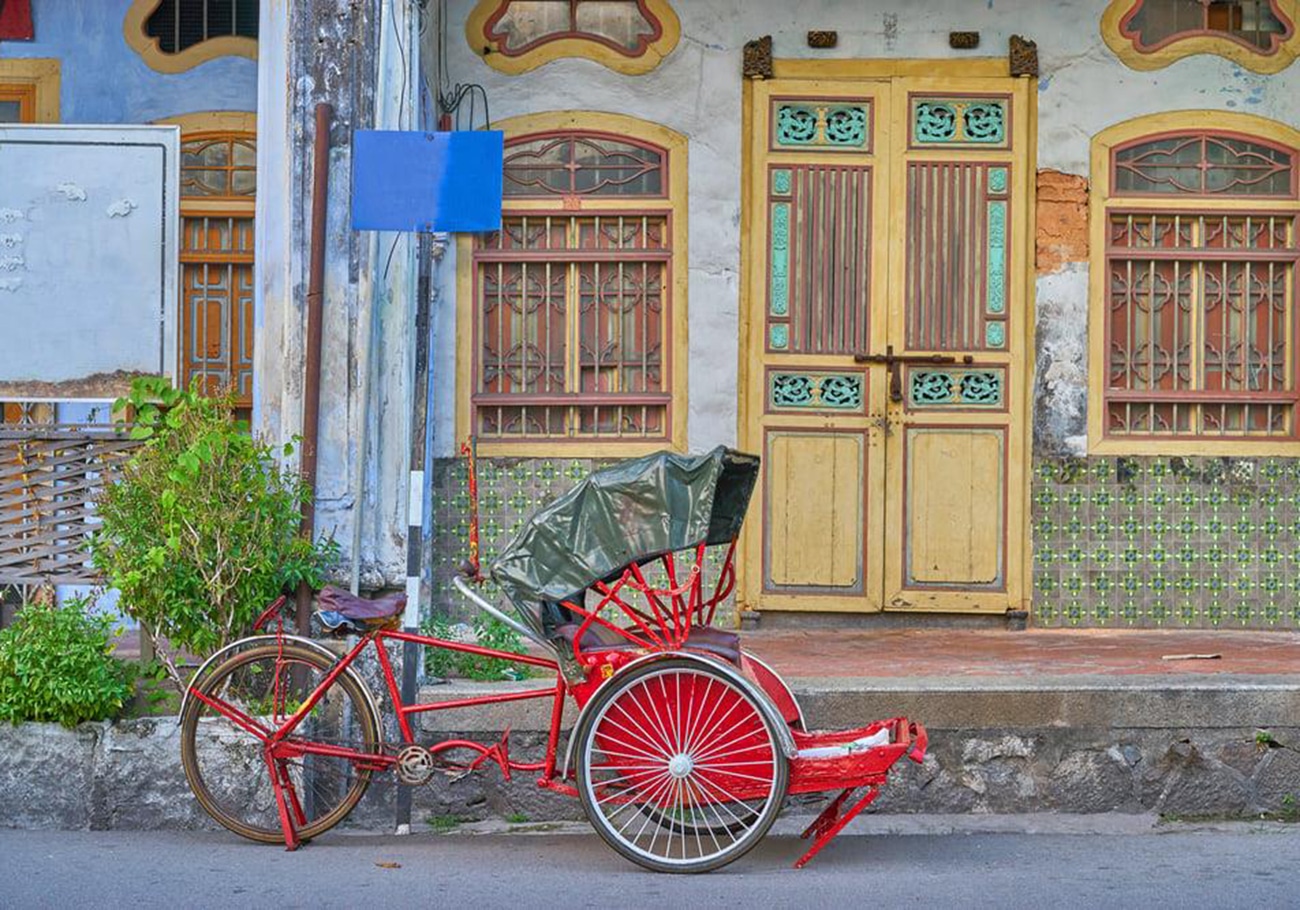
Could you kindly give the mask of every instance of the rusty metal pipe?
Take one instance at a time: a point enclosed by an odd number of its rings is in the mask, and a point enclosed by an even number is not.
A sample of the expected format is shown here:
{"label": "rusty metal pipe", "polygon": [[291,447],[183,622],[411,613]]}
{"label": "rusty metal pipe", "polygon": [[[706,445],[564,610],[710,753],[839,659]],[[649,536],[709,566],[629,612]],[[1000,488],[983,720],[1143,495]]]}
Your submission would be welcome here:
{"label": "rusty metal pipe", "polygon": [[[310,253],[306,307],[306,345],[300,473],[310,492],[303,504],[300,534],[309,539],[314,539],[314,511],[320,402],[323,292],[324,279],[330,132],[334,112],[332,105],[323,102],[316,104],[313,166],[312,209],[310,231]],[[298,587],[296,599],[296,621],[299,634],[306,634],[309,627],[312,591],[304,581]]]}

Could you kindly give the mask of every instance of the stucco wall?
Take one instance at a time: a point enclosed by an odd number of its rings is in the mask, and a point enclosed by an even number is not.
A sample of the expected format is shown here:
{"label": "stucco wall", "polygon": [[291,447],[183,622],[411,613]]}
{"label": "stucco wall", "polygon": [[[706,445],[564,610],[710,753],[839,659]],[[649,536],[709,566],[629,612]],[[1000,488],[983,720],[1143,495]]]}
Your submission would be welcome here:
{"label": "stucco wall", "polygon": [[33,0],[34,42],[0,42],[0,58],[58,58],[61,62],[61,121],[65,123],[141,123],[192,112],[215,110],[255,111],[257,90],[257,61],[239,57],[220,57],[179,74],[165,75],[150,68],[124,40],[123,22],[131,0]]}
{"label": "stucco wall", "polygon": [[[1247,112],[1295,123],[1300,65],[1273,76],[1256,75],[1218,57],[1194,56],[1152,73],[1125,68],[1101,40],[1098,23],[1105,4],[1099,0],[1044,3],[1033,0],[920,0],[886,7],[821,0],[794,4],[772,0],[695,0],[673,4],[682,24],[682,40],[660,67],[645,76],[622,76],[588,60],[561,59],[520,76],[506,76],[488,67],[469,49],[462,28],[472,0],[448,0],[447,64],[452,81],[484,84],[496,119],[540,111],[574,109],[619,112],[662,123],[689,137],[689,327],[690,331],[689,448],[695,451],[735,440],[740,238],[741,53],[746,40],[771,33],[776,58],[950,58],[1004,55],[1013,32],[1037,41],[1039,52],[1038,168],[1086,177],[1091,136],[1114,123],[1149,113],[1190,108]],[[1084,421],[1087,264],[1066,262],[1038,280],[1038,406],[1035,447],[1039,454],[1081,452]],[[437,398],[435,436],[438,455],[452,455],[454,388],[446,382]],[[438,363],[454,364],[454,310],[446,304],[437,313]],[[807,48],[805,33],[813,28],[839,30],[838,47],[827,51]],[[976,51],[953,51],[947,44],[950,30],[979,30],[982,42]],[[455,253],[447,257],[439,276],[444,301],[454,300]]]}

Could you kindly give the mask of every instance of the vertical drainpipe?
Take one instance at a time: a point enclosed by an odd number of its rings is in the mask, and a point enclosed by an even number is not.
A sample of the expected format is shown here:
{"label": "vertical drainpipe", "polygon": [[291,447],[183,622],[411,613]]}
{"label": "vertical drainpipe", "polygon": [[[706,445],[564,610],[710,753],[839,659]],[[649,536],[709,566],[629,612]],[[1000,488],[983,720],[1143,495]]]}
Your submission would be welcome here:
{"label": "vertical drainpipe", "polygon": [[[315,124],[309,272],[306,300],[307,316],[301,457],[300,465],[301,475],[310,492],[303,503],[300,533],[310,540],[315,538],[314,514],[319,422],[325,236],[327,207],[330,132],[333,115],[333,106],[323,102],[317,104],[315,110]],[[312,591],[306,581],[299,583],[296,600],[296,624],[301,635],[309,628]]]}

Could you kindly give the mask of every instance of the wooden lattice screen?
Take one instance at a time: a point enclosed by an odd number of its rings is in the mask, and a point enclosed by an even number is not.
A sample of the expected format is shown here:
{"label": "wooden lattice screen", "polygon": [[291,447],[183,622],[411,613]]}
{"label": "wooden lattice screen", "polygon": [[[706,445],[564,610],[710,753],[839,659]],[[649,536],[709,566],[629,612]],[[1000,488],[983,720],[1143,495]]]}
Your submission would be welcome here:
{"label": "wooden lattice screen", "polygon": [[30,426],[0,426],[0,585],[40,585],[100,582],[84,544],[94,527],[93,502],[105,483],[110,482],[121,460],[140,444],[108,428],[95,429]]}

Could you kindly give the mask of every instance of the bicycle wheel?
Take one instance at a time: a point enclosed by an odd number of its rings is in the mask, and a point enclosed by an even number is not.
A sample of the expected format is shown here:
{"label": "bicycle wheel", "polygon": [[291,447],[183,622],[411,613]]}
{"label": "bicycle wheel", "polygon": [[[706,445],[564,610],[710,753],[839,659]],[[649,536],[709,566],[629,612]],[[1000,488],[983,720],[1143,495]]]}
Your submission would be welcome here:
{"label": "bicycle wheel", "polygon": [[[227,829],[258,842],[277,843],[284,839],[262,739],[192,694],[182,720],[182,763],[189,785],[205,811]],[[294,693],[314,691],[335,663],[328,657],[301,646],[268,644],[234,655],[208,674],[197,690],[225,708],[237,710],[268,732],[282,725],[302,702]],[[310,755],[278,762],[291,783],[302,813],[297,825],[299,840],[307,841],[341,822],[363,796],[373,773],[353,759]],[[380,723],[358,681],[345,672],[334,682],[286,741],[338,746],[373,755],[381,750]]]}
{"label": "bicycle wheel", "polygon": [[647,664],[609,682],[595,697],[578,732],[578,789],[586,814],[601,837],[626,859],[658,872],[706,872],[738,859],[763,837],[781,809],[788,783],[788,763],[780,748],[776,728],[752,697],[720,671],[690,660],[670,659]]}

